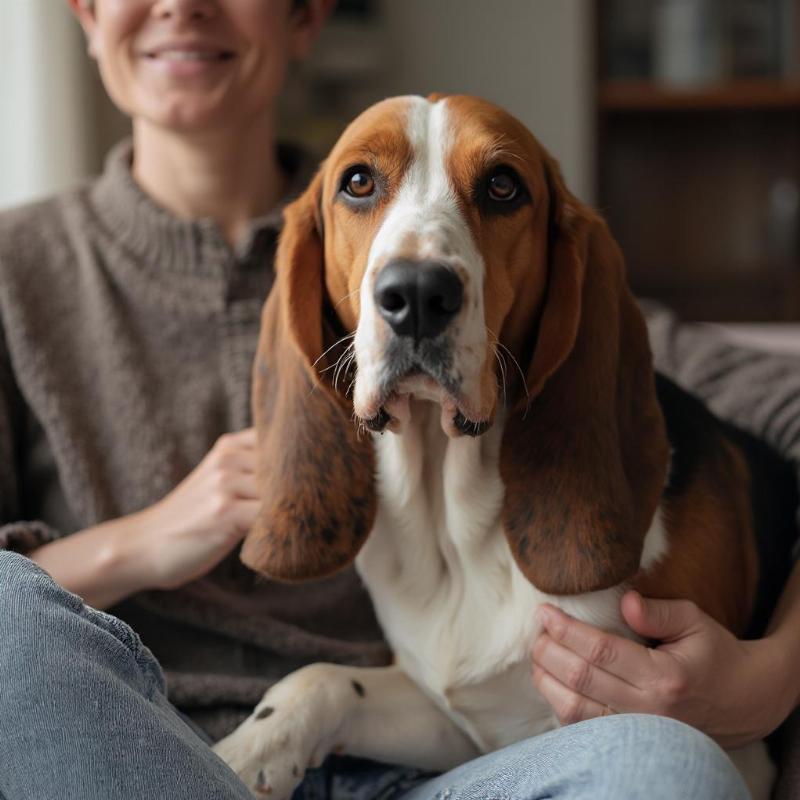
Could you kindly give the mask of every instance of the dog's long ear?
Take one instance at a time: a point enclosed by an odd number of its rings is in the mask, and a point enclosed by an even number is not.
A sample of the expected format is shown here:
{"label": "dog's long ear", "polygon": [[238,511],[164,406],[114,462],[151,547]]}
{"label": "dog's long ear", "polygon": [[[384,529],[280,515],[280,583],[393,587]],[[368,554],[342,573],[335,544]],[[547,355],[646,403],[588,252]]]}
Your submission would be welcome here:
{"label": "dog's long ear", "polygon": [[370,440],[358,436],[348,402],[332,387],[324,351],[335,334],[326,335],[325,293],[323,267],[324,253],[319,215],[322,179],[319,174],[305,193],[285,210],[285,224],[276,259],[277,280],[263,311],[260,338],[253,373],[253,409],[258,438],[257,479],[262,504],[260,513],[242,548],[241,559],[247,566],[278,580],[300,580],[327,576],[352,562],[371,529],[375,514],[374,459]]}
{"label": "dog's long ear", "polygon": [[546,160],[550,190],[550,238],[547,288],[536,329],[531,331],[530,358],[526,376],[528,393],[511,411],[505,427],[500,466],[506,490],[502,521],[514,556],[522,572],[539,590],[556,595],[580,593],[607,588],[633,576],[638,570],[645,536],[666,480],[668,449],[664,423],[657,401],[646,324],[625,282],[622,254],[601,218],[567,191],[555,161]]}

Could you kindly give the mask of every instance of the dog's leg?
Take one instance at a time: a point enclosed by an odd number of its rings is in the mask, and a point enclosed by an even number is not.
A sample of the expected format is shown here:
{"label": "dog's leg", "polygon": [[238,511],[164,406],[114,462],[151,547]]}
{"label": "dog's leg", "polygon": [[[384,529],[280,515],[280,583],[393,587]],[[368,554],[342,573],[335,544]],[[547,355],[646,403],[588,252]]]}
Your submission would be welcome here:
{"label": "dog's leg", "polygon": [[240,777],[255,795],[277,800],[289,798],[308,766],[318,766],[330,752],[335,752],[440,771],[446,770],[480,754],[475,745],[398,667],[358,668],[327,664],[314,664],[289,675],[268,691],[251,716],[235,731],[216,745],[214,750]]}

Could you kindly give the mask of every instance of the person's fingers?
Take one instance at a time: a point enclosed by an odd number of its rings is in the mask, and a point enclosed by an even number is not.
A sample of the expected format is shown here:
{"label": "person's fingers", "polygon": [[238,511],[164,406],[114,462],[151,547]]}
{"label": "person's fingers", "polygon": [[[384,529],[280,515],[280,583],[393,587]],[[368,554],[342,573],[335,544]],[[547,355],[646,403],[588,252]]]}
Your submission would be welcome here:
{"label": "person's fingers", "polygon": [[547,633],[543,633],[537,639],[532,650],[534,664],[543,669],[569,689],[603,705],[607,705],[618,711],[628,711],[641,710],[641,692],[625,680],[591,664],[580,656],[553,640]]}
{"label": "person's fingers", "polygon": [[241,500],[237,502],[234,512],[236,529],[240,539],[249,533],[261,508],[261,502],[258,500]]}
{"label": "person's fingers", "polygon": [[242,445],[251,448],[257,446],[257,432],[255,427],[250,427],[237,432],[233,434]]}
{"label": "person's fingers", "polygon": [[539,608],[537,613],[545,631],[553,640],[574,653],[590,664],[624,680],[632,686],[641,687],[649,685],[653,678],[653,660],[651,651],[644,646],[619,636],[605,632],[571,617],[553,606],[544,605]]}
{"label": "person's fingers", "polygon": [[565,725],[609,714],[616,713],[611,707],[605,706],[580,694],[565,686],[553,676],[538,666],[534,666],[533,673],[533,683],[551,707],[558,718],[560,723]]}
{"label": "person's fingers", "polygon": [[252,500],[258,499],[260,495],[254,473],[241,471],[240,472],[232,471],[220,476],[218,476],[214,485],[219,497],[229,498],[233,501],[240,499]]}
{"label": "person's fingers", "polygon": [[257,433],[255,427],[250,427],[239,431],[227,433],[222,435],[217,439],[216,446],[222,449],[227,449],[246,448],[250,449],[256,447],[257,443]]}
{"label": "person's fingers", "polygon": [[249,448],[236,448],[219,452],[212,463],[207,466],[218,472],[227,473],[238,472],[251,474],[255,473],[256,467],[255,451]]}
{"label": "person's fingers", "polygon": [[642,597],[638,592],[630,591],[623,596],[621,603],[622,616],[633,631],[646,638],[669,642],[684,638],[695,631],[701,618],[701,612],[693,602],[684,600],[660,600]]}

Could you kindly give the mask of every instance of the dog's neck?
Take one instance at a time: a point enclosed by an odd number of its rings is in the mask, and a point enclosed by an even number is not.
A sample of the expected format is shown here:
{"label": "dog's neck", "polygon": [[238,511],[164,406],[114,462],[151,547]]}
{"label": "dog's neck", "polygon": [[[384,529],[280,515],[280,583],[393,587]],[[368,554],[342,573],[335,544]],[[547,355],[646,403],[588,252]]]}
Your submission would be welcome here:
{"label": "dog's neck", "polygon": [[[372,594],[378,616],[400,662],[425,683],[461,683],[498,670],[497,661],[467,658],[468,666],[462,665],[464,649],[462,623],[465,615],[476,621],[484,616],[498,616],[510,596],[529,597],[535,590],[515,568],[500,522],[504,491],[498,467],[502,422],[479,437],[447,438],[441,427],[438,403],[412,401],[411,416],[400,433],[375,434],[378,504],[375,526],[358,557],[357,566]],[[506,664],[518,658],[518,644],[527,640],[532,615],[507,620],[503,641],[491,652]],[[441,647],[442,630],[430,635],[420,626],[427,613],[441,609],[456,628],[448,634],[459,640],[450,647]],[[527,608],[531,603],[520,601],[520,607]]]}
{"label": "dog's neck", "polygon": [[439,404],[426,401],[411,400],[411,415],[399,433],[387,433],[374,436],[377,466],[376,484],[379,498],[378,527],[389,529],[402,536],[402,541],[393,542],[388,546],[400,548],[414,547],[420,554],[424,551],[446,568],[454,558],[460,563],[468,552],[485,545],[487,538],[497,533],[504,491],[498,466],[503,421],[499,418],[488,432],[477,438],[465,436],[449,439],[441,429]]}

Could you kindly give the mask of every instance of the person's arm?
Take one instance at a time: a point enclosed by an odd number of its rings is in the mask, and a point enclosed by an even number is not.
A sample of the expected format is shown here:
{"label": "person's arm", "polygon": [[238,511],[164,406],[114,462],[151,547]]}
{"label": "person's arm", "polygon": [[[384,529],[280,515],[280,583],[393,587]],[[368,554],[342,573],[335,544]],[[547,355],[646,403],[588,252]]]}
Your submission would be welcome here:
{"label": "person's arm", "polygon": [[65,536],[38,516],[38,509],[23,506],[23,476],[18,466],[26,445],[24,436],[27,408],[13,368],[13,360],[6,341],[3,316],[0,316],[0,547],[21,552],[43,567],[59,584],[83,597],[88,604],[104,609],[135,593],[147,589],[171,589],[207,573],[239,543],[254,521],[259,505],[254,477],[256,436],[254,428],[221,436],[201,462],[172,492],[148,509]]}
{"label": "person's arm", "polygon": [[254,428],[221,437],[194,471],[165,498],[143,511],[65,536],[40,519],[21,519],[20,476],[17,470],[18,454],[26,445],[20,437],[26,410],[16,382],[0,323],[0,547],[22,552],[49,572],[56,581],[97,608],[108,608],[133,593],[151,588],[170,589],[207,573],[236,546],[251,526],[259,507],[254,477],[256,436]]}
{"label": "person's arm", "polygon": [[[672,716],[696,726],[730,749],[772,732],[800,702],[800,566],[796,564],[763,640],[740,641],[689,602],[647,600],[630,591],[622,600],[621,611],[629,626],[642,636],[663,642],[657,648],[648,648],[584,625],[550,606],[542,609],[543,632],[533,647],[533,680],[564,723],[613,712],[634,711]],[[800,465],[800,357],[765,354],[731,345],[710,329],[696,325],[681,325],[668,313],[660,313],[649,320],[656,366],[705,399],[714,411],[767,440],[787,458]]]}
{"label": "person's arm", "polygon": [[41,566],[61,585],[82,597],[87,604],[99,609],[108,608],[136,592],[155,587],[152,582],[154,578],[145,550],[140,544],[146,525],[145,514],[136,514],[107,522],[39,546],[25,554]]}
{"label": "person's arm", "polygon": [[89,604],[97,608],[106,608],[141,590],[175,588],[207,573],[237,545],[252,525],[260,505],[254,479],[256,433],[251,429],[222,436],[195,470],[160,502],[140,512],[101,524],[42,545],[26,554],[45,569],[59,584],[81,596]]}

